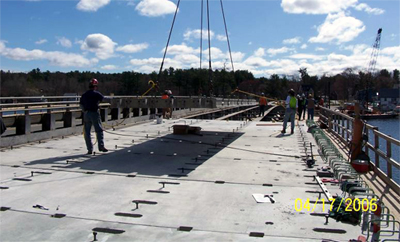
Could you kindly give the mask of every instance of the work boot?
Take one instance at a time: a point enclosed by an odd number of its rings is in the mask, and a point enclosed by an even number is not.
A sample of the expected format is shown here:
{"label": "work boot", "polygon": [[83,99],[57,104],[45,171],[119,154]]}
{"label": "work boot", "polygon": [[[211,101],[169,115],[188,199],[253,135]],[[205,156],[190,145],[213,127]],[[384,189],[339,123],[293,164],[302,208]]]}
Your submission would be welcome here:
{"label": "work boot", "polygon": [[285,129],[284,128],[281,132],[282,134],[286,133]]}
{"label": "work boot", "polygon": [[104,147],[103,147],[99,149],[99,151],[104,152],[109,152],[107,151],[109,150]]}
{"label": "work boot", "polygon": [[91,155],[93,152],[89,150],[87,153],[89,155]]}
{"label": "work boot", "polygon": [[292,134],[294,134],[294,130],[292,128],[291,133]]}

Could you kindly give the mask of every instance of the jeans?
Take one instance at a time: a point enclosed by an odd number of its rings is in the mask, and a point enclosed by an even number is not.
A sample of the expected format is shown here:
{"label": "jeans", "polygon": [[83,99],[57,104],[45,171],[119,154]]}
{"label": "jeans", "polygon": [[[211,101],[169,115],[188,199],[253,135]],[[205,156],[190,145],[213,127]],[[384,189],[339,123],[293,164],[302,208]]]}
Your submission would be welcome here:
{"label": "jeans", "polygon": [[93,145],[91,139],[91,128],[93,124],[95,130],[98,143],[98,146],[99,150],[103,148],[104,148],[104,137],[103,130],[101,122],[100,114],[97,110],[97,112],[91,111],[86,111],[84,114],[84,136],[88,152],[89,151],[93,151]]}
{"label": "jeans", "polygon": [[298,110],[299,120],[301,120],[301,118],[303,111],[305,112],[305,110],[303,110],[303,108],[299,106]]}
{"label": "jeans", "polygon": [[313,120],[314,118],[314,108],[308,108],[308,120]]}
{"label": "jeans", "polygon": [[264,115],[265,109],[265,105],[260,105],[259,108],[260,109],[259,112],[259,116],[261,116],[261,113],[263,117]]}
{"label": "jeans", "polygon": [[296,111],[295,109],[287,108],[286,109],[284,119],[283,126],[283,130],[286,130],[287,123],[290,117],[291,123],[291,130],[294,130],[295,124],[295,117]]}

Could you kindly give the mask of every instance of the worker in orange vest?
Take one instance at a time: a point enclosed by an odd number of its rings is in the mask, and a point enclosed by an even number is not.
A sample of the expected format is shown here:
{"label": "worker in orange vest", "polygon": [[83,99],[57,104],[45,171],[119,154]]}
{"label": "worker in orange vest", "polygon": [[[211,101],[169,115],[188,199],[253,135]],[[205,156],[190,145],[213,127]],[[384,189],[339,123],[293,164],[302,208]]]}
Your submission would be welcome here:
{"label": "worker in orange vest", "polygon": [[[164,100],[169,99],[169,95],[168,90],[165,90],[163,95],[160,97]],[[166,118],[166,113],[170,113],[170,108],[166,107],[165,109],[164,107],[162,112],[163,118]]]}
{"label": "worker in orange vest", "polygon": [[262,113],[262,116],[264,116],[265,108],[267,104],[267,100],[264,94],[265,93],[262,93],[260,98],[259,101],[259,117],[260,117]]}

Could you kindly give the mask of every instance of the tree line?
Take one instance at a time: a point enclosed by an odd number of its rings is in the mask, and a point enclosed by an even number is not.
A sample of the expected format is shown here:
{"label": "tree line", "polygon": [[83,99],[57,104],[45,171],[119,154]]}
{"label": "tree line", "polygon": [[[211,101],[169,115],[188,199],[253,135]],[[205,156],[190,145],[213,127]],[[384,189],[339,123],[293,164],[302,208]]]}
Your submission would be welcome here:
{"label": "tree line", "polygon": [[[273,74],[269,77],[256,77],[250,72],[245,70],[229,71],[223,69],[211,71],[204,69],[175,69],[171,67],[159,73],[146,74],[130,71],[110,74],[85,71],[58,72],[42,71],[38,68],[26,73],[5,72],[1,69],[1,86],[0,93],[2,97],[19,96],[61,96],[67,93],[72,93],[80,95],[88,89],[88,83],[94,77],[100,82],[99,91],[106,95],[141,95],[152,86],[148,83],[151,79],[158,84],[156,89],[152,90],[148,95],[160,95],[165,90],[171,90],[175,96],[207,96],[230,97],[237,87],[241,90],[259,95],[263,93],[268,97],[281,99],[285,98],[289,89],[293,89],[299,94],[304,87],[312,87],[315,96],[328,96],[332,99],[343,100],[353,99],[358,91],[367,89],[376,91],[382,88],[392,88],[399,85],[399,70],[390,71],[383,69],[372,75],[367,73],[349,68],[339,74],[332,76],[313,76],[309,75],[306,68],[300,68],[298,77]],[[235,96],[245,97],[246,95],[235,93]]]}

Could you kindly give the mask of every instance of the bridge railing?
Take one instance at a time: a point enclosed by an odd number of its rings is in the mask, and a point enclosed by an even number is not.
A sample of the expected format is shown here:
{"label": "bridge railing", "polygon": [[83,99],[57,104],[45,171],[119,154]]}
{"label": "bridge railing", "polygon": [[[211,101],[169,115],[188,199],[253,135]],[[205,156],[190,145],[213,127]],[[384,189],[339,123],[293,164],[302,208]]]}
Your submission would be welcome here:
{"label": "bridge railing", "polygon": [[[367,142],[363,148],[366,154],[368,154],[374,167],[374,172],[391,187],[396,191],[400,191],[399,180],[395,181],[393,178],[399,179],[400,175],[400,165],[399,161],[393,158],[393,150],[399,152],[400,148],[400,141],[381,132],[380,132],[378,127],[367,124],[365,125],[367,137]],[[340,140],[344,145],[349,145],[352,137],[353,129],[353,124],[354,118],[351,117],[343,113],[335,111],[325,108],[321,108],[320,113],[320,121],[327,125],[328,131]]]}
{"label": "bridge railing", "polygon": [[[8,129],[2,137],[1,147],[25,143],[42,139],[72,134],[81,132],[83,123],[83,112],[79,105],[80,96],[54,96],[50,97],[0,97],[0,116]],[[230,109],[236,107],[245,108],[249,106],[253,106],[257,104],[256,100],[252,99],[213,98],[197,97],[177,97],[164,100],[159,97],[143,97],[143,98],[132,96],[111,96],[106,98],[105,102],[100,104],[100,111],[101,119],[104,125],[113,127],[118,125],[145,121],[151,119],[155,119],[155,115],[162,113],[162,109],[167,107],[173,109],[173,113],[183,117],[189,113],[216,108],[221,109]]]}

